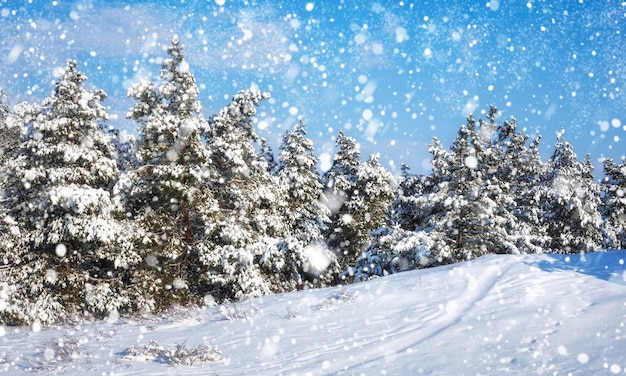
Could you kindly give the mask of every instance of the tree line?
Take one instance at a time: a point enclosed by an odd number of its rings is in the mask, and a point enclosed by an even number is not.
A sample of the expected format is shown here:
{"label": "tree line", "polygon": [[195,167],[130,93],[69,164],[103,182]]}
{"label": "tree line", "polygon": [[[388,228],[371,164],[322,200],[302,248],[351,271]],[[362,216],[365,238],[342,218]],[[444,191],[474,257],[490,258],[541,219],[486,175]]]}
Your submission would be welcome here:
{"label": "tree line", "polygon": [[195,76],[189,71],[179,39],[173,38],[157,82],[145,80],[133,85],[126,94],[136,100],[127,116],[138,124],[138,141],[127,140],[106,124],[105,91],[84,89],[85,77],[70,60],[50,96],[38,104],[22,103],[11,109],[0,99],[1,197],[0,213],[0,322],[8,325],[55,322],[69,315],[113,316],[125,313],[155,312],[177,304],[212,304],[269,294],[364,280],[396,272],[462,261],[490,253],[582,252],[626,248],[626,162],[604,161],[605,179],[600,183],[594,181],[590,159],[579,161],[570,145],[559,136],[551,159],[545,163],[539,158],[538,142],[517,129],[515,119],[496,124],[497,109],[492,106],[484,121],[469,117],[448,150],[435,138],[431,145],[432,173],[414,176],[405,166],[401,177],[395,177],[380,164],[376,154],[362,162],[357,142],[339,131],[332,167],[321,175],[313,144],[302,121],[286,132],[276,154],[265,140],[258,138],[253,126],[257,106],[270,95],[256,90],[240,91],[225,108],[209,118],[203,118]]}

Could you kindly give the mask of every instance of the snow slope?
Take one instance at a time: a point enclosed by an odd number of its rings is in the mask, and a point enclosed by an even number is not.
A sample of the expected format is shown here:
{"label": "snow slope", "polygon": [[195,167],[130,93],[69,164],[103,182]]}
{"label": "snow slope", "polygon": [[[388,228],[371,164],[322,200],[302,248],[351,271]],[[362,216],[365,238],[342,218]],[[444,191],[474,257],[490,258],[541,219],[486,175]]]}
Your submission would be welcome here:
{"label": "snow slope", "polygon": [[[143,375],[147,374],[272,375],[364,374],[368,375],[431,374],[439,375],[514,374],[602,375],[626,373],[626,251],[584,255],[488,256],[466,263],[398,274],[355,285],[270,296],[230,305],[200,309],[179,309],[161,317],[150,317],[140,320],[112,320],[54,328],[26,328],[0,327],[0,374],[29,374],[36,368],[72,375],[99,374]],[[168,349],[183,343],[190,349],[202,344],[217,347],[222,353],[222,360],[210,363],[197,363],[190,366],[173,366],[162,358],[129,357],[124,351],[132,346],[147,346],[152,340]]]}

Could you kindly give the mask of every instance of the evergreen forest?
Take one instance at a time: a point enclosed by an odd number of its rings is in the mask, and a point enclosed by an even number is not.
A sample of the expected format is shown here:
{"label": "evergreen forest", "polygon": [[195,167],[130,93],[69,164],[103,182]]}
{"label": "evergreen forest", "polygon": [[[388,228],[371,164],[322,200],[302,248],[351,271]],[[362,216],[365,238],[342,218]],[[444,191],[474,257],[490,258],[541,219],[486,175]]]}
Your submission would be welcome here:
{"label": "evergreen forest", "polygon": [[626,161],[604,160],[604,178],[595,178],[590,156],[580,160],[562,135],[557,138],[552,155],[544,162],[539,154],[540,138],[533,139],[518,127],[514,119],[497,122],[497,108],[492,105],[484,119],[467,118],[450,146],[442,145],[436,137],[430,144],[432,172],[417,176],[404,166],[401,176],[394,176],[380,164],[377,154],[362,158],[356,140],[339,131],[331,168],[321,174],[313,143],[302,120],[286,132],[277,152],[255,133],[254,122],[258,105],[270,95],[253,89],[236,93],[228,105],[207,119],[202,115],[198,87],[177,38],[172,39],[157,82],[145,80],[133,85],[126,94],[135,101],[126,116],[138,125],[137,140],[129,140],[108,124],[104,91],[85,89],[86,76],[69,60],[50,97],[37,104],[21,103],[10,109],[4,96],[0,98],[0,189],[0,321],[3,325],[50,324],[76,316],[97,318],[161,311],[178,304],[209,305],[276,293],[363,281],[403,271],[462,262],[488,254],[580,253],[626,249]]}

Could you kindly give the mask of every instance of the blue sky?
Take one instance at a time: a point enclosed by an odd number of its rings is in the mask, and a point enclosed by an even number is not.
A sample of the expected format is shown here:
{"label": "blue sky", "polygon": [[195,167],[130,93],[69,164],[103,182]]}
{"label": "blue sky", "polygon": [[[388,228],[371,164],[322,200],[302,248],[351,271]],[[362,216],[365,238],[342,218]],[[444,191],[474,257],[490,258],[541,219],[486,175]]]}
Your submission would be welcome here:
{"label": "blue sky", "polygon": [[541,134],[544,159],[548,157],[561,127],[580,158],[589,153],[595,161],[607,156],[619,161],[626,157],[626,37],[626,2],[599,0],[542,1],[538,0],[444,1],[231,1],[227,0],[151,2],[145,1],[0,1],[0,87],[6,91],[11,105],[24,101],[39,101],[50,94],[59,69],[70,59],[78,59],[80,69],[89,77],[88,85],[104,89],[110,96],[105,102],[111,116],[110,125],[131,130],[136,126],[124,118],[132,102],[124,96],[129,85],[145,77],[156,79],[167,46],[175,33],[186,46],[185,53],[200,88],[204,115],[216,113],[239,90],[255,87],[272,93],[272,99],[260,107],[257,126],[259,134],[277,147],[285,130],[303,117],[323,162],[325,167],[334,150],[334,139],[341,128],[360,142],[364,159],[369,153],[380,152],[383,164],[396,173],[403,162],[415,172],[429,172],[427,147],[434,135],[448,147],[469,112],[480,118],[492,103],[500,108],[500,119],[515,117],[520,128],[532,135]]}

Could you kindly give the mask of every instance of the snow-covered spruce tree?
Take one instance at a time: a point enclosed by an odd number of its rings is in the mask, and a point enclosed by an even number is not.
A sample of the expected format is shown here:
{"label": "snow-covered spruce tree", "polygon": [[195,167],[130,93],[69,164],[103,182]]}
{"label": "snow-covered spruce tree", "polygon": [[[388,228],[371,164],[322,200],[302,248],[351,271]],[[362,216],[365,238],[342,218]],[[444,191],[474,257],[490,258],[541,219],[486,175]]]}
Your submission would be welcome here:
{"label": "snow-covered spruce tree", "polygon": [[297,288],[317,287],[330,284],[339,271],[336,257],[328,249],[323,241],[323,233],[329,222],[329,212],[325,203],[317,167],[318,160],[315,155],[312,141],[306,137],[305,124],[300,120],[293,130],[287,131],[280,146],[279,161],[277,171],[280,185],[284,190],[285,203],[282,214],[288,237],[266,248],[261,259],[261,264],[273,286],[280,286],[280,290],[287,291]]}
{"label": "snow-covered spruce tree", "polygon": [[525,193],[536,183],[538,172],[541,168],[535,148],[524,146],[529,136],[516,131],[516,120],[506,121],[501,125],[495,122],[497,108],[492,106],[487,115],[488,122],[481,120],[478,129],[472,116],[468,118],[465,136],[462,130],[451,150],[453,160],[451,164],[449,188],[450,197],[457,199],[451,201],[451,209],[445,213],[444,227],[452,223],[457,225],[452,234],[456,236],[457,258],[461,260],[476,257],[486,253],[534,253],[541,252],[544,241],[543,235],[534,224],[519,216],[520,211],[524,212],[523,200],[516,200],[516,195]]}
{"label": "snow-covered spruce tree", "polygon": [[413,185],[413,189],[403,191],[396,201],[398,206],[393,207],[396,212],[400,214],[403,212],[408,213],[402,217],[392,217],[392,222],[401,228],[413,231],[420,230],[435,230],[440,218],[447,210],[449,183],[451,179],[449,172],[454,160],[449,151],[445,149],[435,136],[429,148],[429,152],[432,156],[431,162],[432,168],[432,174],[419,178],[407,174],[400,186]]}
{"label": "snow-covered spruce tree", "polygon": [[432,156],[432,174],[423,176],[408,174],[408,168],[403,168],[403,175],[388,213],[389,224],[373,232],[373,238],[365,251],[355,262],[354,266],[349,272],[353,274],[355,281],[361,281],[415,268],[424,268],[453,262],[453,251],[456,247],[454,242],[450,241],[441,225],[452,201],[449,196],[449,192],[451,177],[449,172],[455,161],[450,152],[443,147],[436,137],[428,150]]}
{"label": "snow-covered spruce tree", "polygon": [[268,173],[272,175],[276,174],[277,164],[274,155],[273,151],[267,139],[263,138],[260,140],[261,144],[259,154],[259,158],[261,165]]}
{"label": "snow-covered spruce tree", "polygon": [[257,237],[283,235],[285,226],[276,218],[278,205],[276,194],[277,180],[266,169],[266,163],[259,158],[254,145],[258,139],[252,123],[260,101],[269,97],[269,93],[262,93],[256,90],[250,90],[241,92],[234,96],[230,104],[210,119],[211,132],[208,142],[213,153],[212,161],[217,171],[216,193],[221,213],[219,226],[221,230],[216,232],[218,237],[214,240],[220,244],[244,245],[254,241]]}
{"label": "snow-covered spruce tree", "polygon": [[6,102],[6,94],[0,89],[0,173],[0,195],[4,188],[4,184],[6,180],[7,169],[4,164],[11,158],[17,149],[25,130],[24,125],[22,120],[12,112]]}
{"label": "snow-covered spruce tree", "polygon": [[326,236],[329,246],[337,255],[341,268],[345,270],[353,265],[371,239],[370,231],[374,230],[384,225],[387,211],[394,197],[395,181],[390,173],[379,164],[378,156],[372,155],[366,163],[359,163],[360,155],[355,139],[346,136],[341,130],[336,143],[338,149],[331,167],[324,176],[325,192],[331,211],[331,224]]}
{"label": "snow-covered spruce tree", "polygon": [[492,245],[491,238],[497,234],[490,234],[489,221],[494,205],[485,194],[483,187],[485,183],[484,177],[479,165],[479,150],[474,142],[478,136],[473,118],[470,114],[467,120],[467,125],[461,126],[451,148],[448,164],[447,175],[444,186],[447,193],[441,213],[433,213],[436,230],[442,232],[453,252],[451,261],[455,262],[470,259],[492,251]]}
{"label": "snow-covered spruce tree", "polygon": [[28,129],[24,139],[9,162],[5,200],[6,215],[4,222],[10,230],[2,235],[3,263],[8,266],[8,283],[14,287],[9,304],[0,315],[3,321],[13,323],[52,322],[65,312],[88,311],[103,315],[121,310],[142,308],[143,302],[129,286],[129,272],[139,261],[132,244],[132,230],[124,220],[123,213],[115,210],[109,191],[118,175],[111,142],[100,126],[107,116],[101,102],[107,96],[102,90],[88,91],[82,87],[86,77],[77,70],[76,62],[69,60],[52,96],[43,101],[41,106],[20,106],[16,114],[22,118]]}
{"label": "snow-covered spruce tree", "polygon": [[592,172],[593,168],[591,164],[579,161],[571,145],[564,140],[561,132],[558,137],[553,153],[548,163],[548,173],[541,184],[535,192],[536,200],[540,206],[540,220],[550,238],[549,248],[552,252],[563,253],[578,253],[602,249],[607,238],[600,212],[600,201],[599,186],[594,180]]}
{"label": "snow-covered spruce tree", "polygon": [[[0,164],[3,165],[13,154],[16,151],[24,131],[24,127],[22,122],[10,109],[6,102],[6,94],[0,89]],[[3,168],[0,172],[0,176],[4,176],[6,169]],[[4,183],[4,178],[0,179]]]}
{"label": "snow-covered spruce tree", "polygon": [[[430,259],[438,263],[459,261],[479,256],[486,253],[517,253],[540,252],[539,242],[532,226],[516,215],[519,209],[515,194],[525,192],[536,183],[538,156],[534,147],[526,147],[527,135],[516,131],[516,120],[506,121],[501,125],[495,122],[497,110],[493,105],[487,115],[487,121],[480,121],[478,127],[472,116],[468,117],[467,125],[462,125],[449,153],[442,146],[436,138],[430,148],[433,170],[432,174],[417,181],[415,176],[400,185],[418,182],[419,192],[414,196],[399,196],[394,207],[396,225],[404,229],[430,232],[432,237],[447,239],[447,247],[439,248],[443,252]],[[413,218],[399,217],[401,213],[414,213]]]}
{"label": "snow-covered spruce tree", "polygon": [[266,162],[261,160],[255,149],[255,144],[258,140],[253,124],[256,108],[263,99],[269,98],[269,94],[255,90],[241,91],[234,96],[230,104],[210,119],[210,132],[208,143],[212,152],[212,163],[216,170],[214,182],[214,191],[219,209],[219,213],[209,238],[204,245],[206,249],[201,255],[201,259],[208,270],[208,292],[219,301],[230,299],[240,299],[272,292],[270,284],[263,275],[259,263],[262,251],[265,246],[285,237],[286,227],[281,216],[282,211],[281,206],[284,202],[277,178],[269,173]]}
{"label": "snow-covered spruce tree", "polygon": [[319,174],[317,168],[318,160],[315,154],[312,141],[306,137],[305,124],[300,120],[293,130],[287,131],[280,146],[278,173],[281,187],[286,187],[287,201],[285,217],[290,235],[305,241],[318,241],[322,238],[322,234],[330,221],[329,216],[330,212],[324,202],[323,192]]}
{"label": "snow-covered spruce tree", "polygon": [[355,281],[361,281],[402,271],[439,265],[453,262],[453,245],[446,237],[440,225],[444,214],[448,212],[450,203],[449,192],[451,177],[449,173],[455,161],[451,154],[441,144],[435,137],[429,149],[432,156],[432,174],[423,176],[409,174],[407,167],[403,166],[403,175],[388,213],[389,224],[373,232],[373,239],[363,254],[357,259],[351,271]]}
{"label": "snow-covered spruce tree", "polygon": [[408,166],[402,164],[402,174],[395,194],[394,199],[390,205],[388,216],[388,222],[392,225],[408,230],[413,231],[419,226],[422,215],[422,208],[421,204],[418,200],[425,192],[428,179],[428,176],[411,174]]}
{"label": "snow-covered spruce tree", "polygon": [[422,176],[409,174],[407,166],[403,166],[403,175],[387,214],[387,224],[372,232],[372,239],[362,254],[357,258],[352,267],[343,273],[341,277],[348,280],[353,277],[356,282],[401,271],[438,265],[452,262],[451,246],[445,241],[444,233],[435,227],[443,215],[447,211],[449,178],[448,171],[453,160],[448,151],[443,148],[438,139],[434,138],[429,150],[433,156],[433,171],[431,175]]}
{"label": "snow-covered spruce tree", "polygon": [[618,165],[611,159],[607,159],[603,161],[605,178],[602,183],[603,192],[602,203],[602,210],[607,229],[614,239],[613,248],[626,249],[626,160]]}
{"label": "snow-covered spruce tree", "polygon": [[[406,230],[397,225],[391,225],[385,220],[393,216],[393,211],[406,207],[413,208],[412,202],[403,202],[403,206],[391,206],[396,185],[392,175],[379,165],[377,156],[372,156],[369,161],[361,165],[358,172],[356,188],[359,193],[358,200],[349,200],[346,204],[353,209],[353,215],[367,227],[360,229],[359,233],[363,235],[367,234],[367,238],[360,241],[367,247],[350,262],[350,268],[342,274],[342,278],[348,280],[352,277],[358,282],[374,276],[381,276],[392,273],[425,266],[424,262],[434,257],[429,249],[436,249],[441,250],[446,245],[440,242],[438,247],[436,237],[431,237],[427,231],[420,231]],[[422,181],[418,180],[412,182],[421,185]]]}
{"label": "snow-covered spruce tree", "polygon": [[349,210],[352,220],[351,224],[358,226],[357,231],[357,242],[361,244],[366,244],[371,240],[370,231],[374,230],[386,225],[387,214],[391,203],[394,197],[397,184],[392,174],[379,163],[379,154],[372,154],[366,162],[360,164],[357,173],[354,195],[345,203]]}
{"label": "snow-covered spruce tree", "polygon": [[481,120],[477,139],[473,142],[477,144],[478,166],[483,172],[484,180],[486,184],[483,188],[488,198],[493,201],[495,205],[493,213],[489,220],[490,226],[502,230],[499,239],[495,239],[494,250],[500,253],[540,253],[547,240],[541,231],[541,227],[531,220],[529,212],[537,205],[528,203],[524,196],[537,184],[543,170],[543,166],[539,158],[538,146],[539,138],[527,146],[528,135],[522,132],[517,131],[516,119],[506,120],[501,124],[496,124],[495,119],[498,110],[495,106],[491,106],[487,116],[488,122]]}
{"label": "snow-covered spruce tree", "polygon": [[336,141],[336,150],[331,167],[322,177],[323,190],[330,213],[331,223],[326,232],[325,237],[329,246],[338,257],[342,266],[347,267],[349,258],[354,258],[363,251],[359,248],[364,244],[358,244],[352,238],[350,223],[353,223],[353,218],[346,203],[353,195],[358,194],[355,190],[357,175],[360,163],[360,152],[359,147],[355,139],[348,136],[341,130]]}
{"label": "snow-covered spruce tree", "polygon": [[218,210],[213,193],[215,173],[212,164],[210,150],[202,138],[209,130],[208,123],[200,114],[201,105],[198,99],[199,90],[183,54],[183,47],[178,38],[174,37],[167,51],[168,56],[162,63],[159,83],[144,81],[134,85],[128,91],[128,96],[138,100],[127,116],[140,124],[137,151],[139,165],[122,176],[116,189],[131,218],[140,228],[138,234],[140,242],[139,251],[145,261],[135,274],[135,283],[146,290],[146,295],[155,301],[157,310],[175,303],[194,299],[204,294],[204,268],[200,261],[200,253],[205,251],[204,242],[213,229]]}
{"label": "snow-covered spruce tree", "polygon": [[23,123],[20,118],[14,114],[6,103],[6,97],[4,91],[0,90],[0,248],[3,256],[0,260],[0,323],[6,320],[9,311],[10,299],[15,293],[16,287],[11,281],[9,270],[13,267],[5,253],[7,248],[12,248],[18,257],[24,253],[24,246],[21,242],[21,237],[15,219],[8,214],[6,202],[7,198],[4,192],[6,185],[8,169],[8,161],[10,161],[22,140],[24,129]]}
{"label": "snow-covered spruce tree", "polygon": [[545,173],[546,165],[540,160],[539,143],[542,137],[538,136],[527,145],[530,136],[522,132],[515,131],[517,126],[515,119],[504,121],[503,127],[507,134],[506,138],[499,137],[499,142],[503,147],[504,151],[501,155],[501,160],[497,174],[497,178],[501,186],[508,191],[508,195],[513,201],[507,200],[501,211],[515,215],[506,225],[508,237],[520,253],[542,253],[546,247],[549,240],[544,227],[539,219],[539,207],[534,191],[539,184]]}

